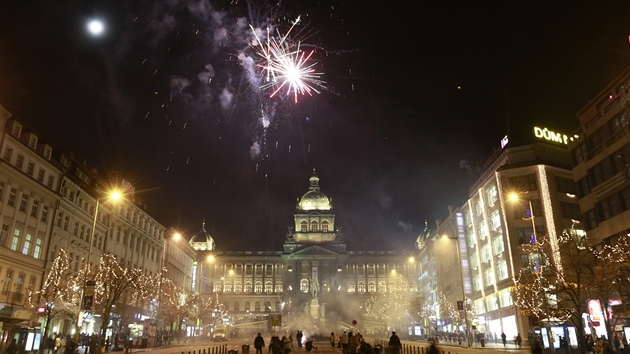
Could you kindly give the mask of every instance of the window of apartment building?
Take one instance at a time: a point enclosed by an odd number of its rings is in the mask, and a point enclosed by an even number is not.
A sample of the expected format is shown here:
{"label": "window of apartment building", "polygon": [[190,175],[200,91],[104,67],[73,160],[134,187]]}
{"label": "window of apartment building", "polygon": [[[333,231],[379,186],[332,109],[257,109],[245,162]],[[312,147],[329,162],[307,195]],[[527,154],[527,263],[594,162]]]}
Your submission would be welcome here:
{"label": "window of apartment building", "polygon": [[21,294],[23,289],[25,274],[26,273],[20,272],[18,275],[18,277],[15,285],[16,291],[16,292]]}
{"label": "window of apartment building", "polygon": [[32,177],[34,176],[35,164],[33,161],[29,161],[27,165],[27,175],[31,176]]}
{"label": "window of apartment building", "polygon": [[477,274],[473,276],[472,282],[473,287],[473,291],[480,291],[481,289],[481,279],[479,275]]}
{"label": "window of apartment building", "polygon": [[486,307],[488,311],[493,311],[498,310],[499,306],[497,297],[493,295],[490,295],[486,297]]}
{"label": "window of apartment building", "polygon": [[6,147],[6,148],[3,155],[3,159],[8,162],[11,162],[13,151],[14,150],[10,147]]}
{"label": "window of apartment building", "polygon": [[477,269],[479,264],[477,253],[472,253],[470,256],[470,265],[472,269]]}
{"label": "window of apartment building", "polygon": [[571,179],[561,177],[557,177],[555,178],[556,182],[556,188],[558,192],[563,193],[576,194],[576,189],[574,181]]}
{"label": "window of apartment building", "polygon": [[479,234],[481,240],[485,240],[489,235],[489,229],[487,224],[485,220],[481,220],[478,224],[477,226]]}
{"label": "window of apartment building", "polygon": [[69,217],[68,215],[64,215],[64,221],[63,228],[66,232],[67,231],[69,230]]}
{"label": "window of apartment building", "polygon": [[8,294],[10,287],[12,283],[13,274],[13,270],[11,269],[7,269],[4,281],[3,280],[2,294]]}
{"label": "window of apartment building", "polygon": [[23,193],[21,199],[20,205],[19,207],[19,211],[26,213],[28,204],[28,200],[29,198],[27,194],[25,193]]}
{"label": "window of apartment building", "polygon": [[36,136],[34,135],[30,135],[28,143],[28,145],[31,149],[35,150],[37,147],[37,142],[38,140]]}
{"label": "window of apartment building", "polygon": [[488,244],[484,244],[481,248],[481,261],[484,263],[489,262],[491,257],[490,245]]}
{"label": "window of apartment building", "polygon": [[495,284],[495,278],[494,273],[492,268],[489,268],[484,271],[484,285],[486,286],[490,286]]}
{"label": "window of apartment building", "polygon": [[266,281],[264,285],[264,292],[267,293],[272,293],[273,291],[273,283],[270,281]]}
{"label": "window of apartment building", "polygon": [[35,242],[35,246],[33,254],[33,258],[36,259],[40,259],[43,242],[41,238],[37,238]]}
{"label": "window of apartment building", "polygon": [[[516,233],[519,244],[523,245],[524,244],[530,244],[532,240],[532,234],[533,230],[532,227],[525,227],[523,228],[516,228]],[[540,235],[545,233],[545,226],[543,225],[536,225],[536,235]]]}
{"label": "window of apartment building", "polygon": [[497,277],[499,281],[503,280],[508,278],[508,269],[507,262],[506,260],[502,260],[498,262],[497,267]]}
{"label": "window of apartment building", "polygon": [[11,187],[7,204],[10,206],[15,207],[17,194],[17,189],[13,187]]}
{"label": "window of apartment building", "polygon": [[582,142],[573,149],[571,153],[572,153],[572,157],[574,165],[577,165],[585,161],[586,161],[587,151],[588,151],[587,146],[585,142]]}
{"label": "window of apartment building", "polygon": [[487,205],[492,206],[496,203],[498,199],[498,194],[496,185],[492,185],[487,188],[485,193],[486,195]]}
{"label": "window of apartment building", "polygon": [[474,248],[475,247],[477,243],[474,231],[471,227],[468,232],[467,237],[468,244],[470,248]]}
{"label": "window of apartment building", "polygon": [[28,233],[25,235],[25,239],[23,244],[22,253],[24,255],[28,255],[30,251],[32,239],[34,237],[30,234]]}
{"label": "window of apartment building", "polygon": [[43,168],[39,168],[38,172],[37,179],[40,183],[44,183],[45,171]]}
{"label": "window of apartment building", "polygon": [[565,218],[579,220],[581,216],[578,204],[565,202],[560,202],[562,216]]}
{"label": "window of apartment building", "polygon": [[18,169],[22,169],[23,168],[24,160],[24,155],[18,153],[16,162],[16,166]]}
{"label": "window of apartment building", "polygon": [[33,203],[31,207],[31,211],[30,216],[36,218],[38,214],[39,208],[39,201],[37,200],[33,200]]}
{"label": "window of apartment building", "polygon": [[538,190],[535,173],[526,175],[511,177],[508,180],[508,190],[515,191],[529,191],[529,192]]}
{"label": "window of apartment building", "polygon": [[10,249],[13,251],[17,251],[20,239],[21,233],[21,231],[20,230],[16,228],[14,231],[11,243]]}
{"label": "window of apartment building", "polygon": [[490,228],[490,230],[495,231],[501,227],[501,218],[500,214],[499,209],[497,209],[492,212],[489,218]]}
{"label": "window of apartment building", "polygon": [[8,224],[3,224],[0,230],[0,247],[5,247],[6,245],[7,240],[8,236],[9,226]]}
{"label": "window of apartment building", "polygon": [[513,301],[511,293],[509,290],[503,290],[499,292],[499,294],[500,306],[503,308],[511,306],[513,306]]}
{"label": "window of apartment building", "polygon": [[492,243],[493,253],[496,255],[500,254],[505,251],[503,239],[502,235],[498,235],[500,236],[495,237],[492,239]]}
{"label": "window of apartment building", "polygon": [[621,207],[619,199],[617,194],[614,194],[596,204],[599,209],[601,218],[598,220],[602,221],[606,220],[614,216],[619,214],[621,211]]}
{"label": "window of apartment building", "polygon": [[606,126],[602,126],[594,132],[591,135],[587,137],[587,142],[589,147],[589,151],[592,151],[599,148],[609,136],[608,133],[607,128]]}
{"label": "window of apartment building", "polygon": [[53,176],[49,176],[47,182],[47,186],[52,189],[53,188],[54,188],[55,177]]}

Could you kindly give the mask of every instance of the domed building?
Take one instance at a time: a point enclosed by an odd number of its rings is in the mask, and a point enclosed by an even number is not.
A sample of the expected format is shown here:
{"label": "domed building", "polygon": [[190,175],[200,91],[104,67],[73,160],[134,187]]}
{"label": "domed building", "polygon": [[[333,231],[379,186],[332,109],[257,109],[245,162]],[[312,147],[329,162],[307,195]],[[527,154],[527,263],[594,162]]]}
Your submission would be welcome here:
{"label": "domed building", "polygon": [[[366,333],[385,329],[385,321],[372,312],[372,320],[368,320],[369,306],[374,311],[375,298],[387,298],[389,293],[400,294],[401,290],[413,297],[418,295],[418,264],[415,260],[416,250],[386,251],[347,251],[345,238],[335,223],[335,216],[331,199],[320,190],[320,180],[314,169],[309,179],[308,189],[297,202],[293,225],[288,227],[288,231],[281,251],[262,251],[252,250],[218,251],[212,238],[203,230],[192,238],[191,243],[197,250],[197,260],[200,282],[197,291],[205,298],[217,299],[229,314],[230,319],[239,332],[253,335],[261,330],[300,329],[309,334],[319,333],[320,329],[339,328],[356,328]],[[356,327],[352,320],[359,320],[361,325]],[[404,321],[413,321],[408,317]]]}

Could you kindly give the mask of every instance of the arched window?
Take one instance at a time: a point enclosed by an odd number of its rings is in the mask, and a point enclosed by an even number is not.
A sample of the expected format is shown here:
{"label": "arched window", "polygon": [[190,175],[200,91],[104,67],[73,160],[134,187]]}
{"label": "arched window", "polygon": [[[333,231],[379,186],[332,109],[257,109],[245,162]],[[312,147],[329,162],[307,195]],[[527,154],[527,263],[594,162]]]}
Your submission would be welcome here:
{"label": "arched window", "polygon": [[246,311],[250,311],[251,309],[251,305],[249,301],[246,301],[244,304],[244,310]]}
{"label": "arched window", "polygon": [[378,286],[378,292],[381,293],[385,293],[387,289],[386,290],[386,285],[384,281],[379,281]]}
{"label": "arched window", "polygon": [[318,222],[316,220],[312,220],[311,223],[311,231],[314,232],[318,231]]}
{"label": "arched window", "polygon": [[261,305],[260,301],[256,301],[254,305],[254,311],[256,312],[260,312],[261,310]]}
{"label": "arched window", "polygon": [[281,312],[282,310],[281,302],[280,301],[276,301],[275,306],[275,311],[277,312]]}
{"label": "arched window", "polygon": [[252,291],[252,284],[251,280],[247,280],[245,283],[244,293],[251,293]]}
{"label": "arched window", "polygon": [[254,292],[257,293],[262,293],[263,288],[262,281],[258,280],[255,283],[254,288]]}
{"label": "arched window", "polygon": [[264,292],[267,293],[272,293],[273,291],[273,283],[270,281],[266,281],[264,287]]}
{"label": "arched window", "polygon": [[373,281],[369,281],[368,284],[368,292],[371,293],[375,293],[376,291],[376,283]]}
{"label": "arched window", "polygon": [[267,312],[271,312],[272,308],[271,310],[271,303],[270,301],[266,301],[264,304],[264,311]]}
{"label": "arched window", "polygon": [[395,292],[396,288],[396,285],[394,281],[390,281],[388,284],[388,290],[386,291],[391,292]]}
{"label": "arched window", "polygon": [[226,281],[224,285],[224,293],[231,293],[232,291],[232,286],[231,282],[227,281]]}
{"label": "arched window", "polygon": [[366,291],[366,286],[364,281],[359,281],[357,285],[358,293],[365,293]]}
{"label": "arched window", "polygon": [[213,292],[218,293],[216,292],[221,292],[222,290],[222,283],[220,282],[215,282],[213,285]]}
{"label": "arched window", "polygon": [[354,293],[356,291],[355,287],[355,283],[353,282],[348,282],[347,285],[347,292],[350,293]]}
{"label": "arched window", "polygon": [[308,225],[307,221],[302,221],[300,224],[300,230],[301,232],[305,232],[309,231],[306,229],[308,229]]}
{"label": "arched window", "polygon": [[283,293],[283,286],[282,282],[278,281],[277,281],[275,285],[275,292],[278,293]]}
{"label": "arched window", "polygon": [[234,285],[234,292],[237,293],[241,293],[243,288],[241,281],[236,281]]}
{"label": "arched window", "polygon": [[321,226],[322,232],[328,232],[329,228],[329,224],[328,221],[324,221],[326,220],[322,221]]}

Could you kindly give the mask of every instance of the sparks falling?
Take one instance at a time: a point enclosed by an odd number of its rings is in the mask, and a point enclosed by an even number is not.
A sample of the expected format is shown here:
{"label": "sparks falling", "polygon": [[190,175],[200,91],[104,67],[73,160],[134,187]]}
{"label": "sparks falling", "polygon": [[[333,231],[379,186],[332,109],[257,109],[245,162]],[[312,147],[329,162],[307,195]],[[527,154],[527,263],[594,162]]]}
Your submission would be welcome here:
{"label": "sparks falling", "polygon": [[314,50],[307,53],[301,49],[300,42],[293,43],[288,39],[293,28],[301,21],[299,16],[292,24],[290,28],[284,35],[272,36],[269,29],[267,31],[267,37],[265,41],[261,41],[251,24],[250,27],[257,41],[257,45],[254,48],[257,54],[261,59],[257,66],[262,69],[265,82],[260,88],[272,91],[269,97],[274,97],[280,92],[286,92],[286,96],[293,95],[296,103],[298,99],[298,95],[310,95],[314,92],[320,94],[319,88],[323,88],[325,82],[320,79],[322,74],[315,71],[314,66],[318,63],[311,60]]}

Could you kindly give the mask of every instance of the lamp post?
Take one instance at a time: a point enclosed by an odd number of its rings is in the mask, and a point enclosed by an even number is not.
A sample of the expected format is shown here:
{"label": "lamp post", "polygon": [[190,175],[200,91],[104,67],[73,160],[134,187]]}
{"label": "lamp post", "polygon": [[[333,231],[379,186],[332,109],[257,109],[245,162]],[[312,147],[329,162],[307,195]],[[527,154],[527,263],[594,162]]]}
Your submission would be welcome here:
{"label": "lamp post", "polygon": [[462,307],[461,312],[463,309],[464,317],[465,328],[466,342],[466,346],[470,347],[471,340],[470,336],[468,319],[468,315],[466,305],[466,299],[464,283],[463,270],[461,259],[461,255],[459,241],[459,237],[456,235],[455,237],[451,237],[447,234],[444,234],[443,237],[451,239],[455,241],[456,247],[457,259],[460,278],[460,282],[462,291],[461,295],[462,301]]}
{"label": "lamp post", "polygon": [[[545,303],[545,308],[547,316],[546,327],[547,335],[549,342],[549,350],[550,354],[554,354],[555,352],[554,341],[555,343],[555,337],[551,330],[551,321],[549,305],[549,301],[546,290],[543,287],[543,296]],[[530,214],[528,218],[522,218],[525,220],[529,219],[531,221],[532,229],[532,235],[530,239],[529,244],[533,246],[537,243],[535,218],[532,201],[532,197],[527,197]],[[523,192],[521,193],[511,193],[508,198],[512,201],[517,201],[521,199],[519,195],[525,195],[529,192]],[[539,265],[542,267],[542,264]]]}
{"label": "lamp post", "polygon": [[[92,228],[90,233],[90,237],[88,253],[86,259],[86,267],[84,280],[83,285],[80,289],[79,305],[79,309],[77,314],[76,325],[76,335],[78,340],[78,335],[81,323],[82,316],[81,315],[84,309],[91,309],[91,303],[87,303],[86,299],[84,299],[85,294],[85,290],[87,286],[87,278],[91,272],[90,265],[90,261],[93,249],[94,239],[96,231],[96,227],[98,216],[99,209],[101,202],[100,202],[103,197],[96,198],[96,202],[93,219]],[[106,198],[113,201],[117,201],[121,198],[121,194],[117,191],[113,191],[108,194]]]}

